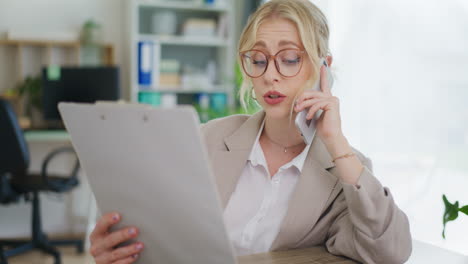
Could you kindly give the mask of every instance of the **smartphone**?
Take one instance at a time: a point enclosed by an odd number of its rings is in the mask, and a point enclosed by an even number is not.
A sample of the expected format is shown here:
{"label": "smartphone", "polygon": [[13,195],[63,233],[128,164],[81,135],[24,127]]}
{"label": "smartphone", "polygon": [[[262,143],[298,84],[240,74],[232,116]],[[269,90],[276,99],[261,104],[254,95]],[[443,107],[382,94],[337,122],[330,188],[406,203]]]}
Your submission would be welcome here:
{"label": "smartphone", "polygon": [[[322,114],[323,110],[319,109],[315,114],[313,118],[309,120],[306,119],[309,109],[308,107],[297,114],[295,120],[295,124],[299,130],[306,144],[311,144],[314,138],[316,130],[316,123],[318,119]],[[321,65],[323,64],[326,69],[326,73],[329,84],[330,90],[332,86],[334,81],[330,70],[325,59],[323,57],[321,60]],[[318,79],[311,89],[315,91],[321,91],[320,84],[320,74]]]}

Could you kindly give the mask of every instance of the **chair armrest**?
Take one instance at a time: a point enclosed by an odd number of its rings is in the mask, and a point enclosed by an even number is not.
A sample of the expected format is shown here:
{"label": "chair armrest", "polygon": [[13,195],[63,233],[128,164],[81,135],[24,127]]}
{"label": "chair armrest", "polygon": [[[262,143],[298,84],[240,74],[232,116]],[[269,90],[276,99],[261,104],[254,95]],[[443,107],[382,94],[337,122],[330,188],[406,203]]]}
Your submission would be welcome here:
{"label": "chair armrest", "polygon": [[76,158],[75,164],[71,173],[69,176],[68,182],[71,183],[71,182],[76,180],[78,172],[80,168],[79,160],[76,154],[76,153],[72,147],[66,146],[68,147],[64,147],[58,148],[49,153],[45,158],[42,164],[41,172],[41,176],[44,183],[54,189],[55,186],[49,181],[48,172],[48,168],[49,164],[53,159],[54,158],[60,154],[71,152],[75,154]]}

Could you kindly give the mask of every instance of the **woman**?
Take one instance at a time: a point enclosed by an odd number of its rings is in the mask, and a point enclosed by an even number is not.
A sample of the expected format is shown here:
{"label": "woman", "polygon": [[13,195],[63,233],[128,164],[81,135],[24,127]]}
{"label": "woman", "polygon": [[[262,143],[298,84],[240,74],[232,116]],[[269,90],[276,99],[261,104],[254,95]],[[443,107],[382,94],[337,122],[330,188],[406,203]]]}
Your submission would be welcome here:
{"label": "woman", "polygon": [[[238,255],[251,254],[261,252],[324,245],[332,254],[343,255],[364,263],[403,263],[411,254],[411,239],[407,217],[395,204],[389,190],[381,185],[372,172],[371,161],[358,151],[350,146],[342,132],[338,99],[331,94],[327,81],[325,69],[320,62],[324,57],[329,65],[333,64],[328,45],[329,32],[326,18],[318,8],[307,0],[273,0],[261,6],[250,18],[241,35],[239,43],[239,61],[243,65],[244,83],[240,91],[242,105],[251,95],[263,109],[252,116],[236,115],[211,121],[202,126],[201,130],[205,140],[224,211],[224,218],[230,239]],[[138,228],[132,227],[109,233],[109,228],[120,220],[119,213],[107,213],[99,220],[91,236],[91,252],[97,263],[133,263],[144,246],[139,242],[125,247],[115,248],[119,243],[138,237]],[[324,111],[317,121],[316,135],[311,145],[306,145],[293,121],[298,112],[308,108],[309,119],[319,110]],[[305,90],[320,77],[321,91]]]}

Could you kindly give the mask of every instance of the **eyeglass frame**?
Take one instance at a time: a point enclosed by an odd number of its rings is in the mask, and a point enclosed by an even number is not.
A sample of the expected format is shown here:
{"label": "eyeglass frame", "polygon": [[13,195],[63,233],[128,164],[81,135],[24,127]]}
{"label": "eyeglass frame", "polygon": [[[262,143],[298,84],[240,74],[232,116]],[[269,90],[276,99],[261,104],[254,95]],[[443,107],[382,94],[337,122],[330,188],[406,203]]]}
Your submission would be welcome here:
{"label": "eyeglass frame", "polygon": [[[300,72],[302,68],[303,62],[302,58],[303,54],[307,52],[304,50],[297,49],[291,48],[287,48],[285,49],[280,50],[274,55],[266,54],[263,50],[253,49],[239,52],[239,54],[242,66],[243,69],[246,74],[247,75],[252,78],[258,78],[264,75],[268,68],[269,67],[270,59],[271,57],[274,61],[274,64],[277,71],[280,75],[287,78],[291,78],[297,76]],[[276,60],[276,56],[281,52],[285,51],[286,50],[290,50],[299,51],[301,54],[301,63],[298,70],[296,74],[291,76],[287,76],[281,73],[279,69],[278,63]],[[249,51],[256,51],[262,53],[266,58],[266,62],[267,60],[266,66],[263,72],[259,75],[255,77],[254,77],[247,73],[242,56],[247,52],[251,52]]]}

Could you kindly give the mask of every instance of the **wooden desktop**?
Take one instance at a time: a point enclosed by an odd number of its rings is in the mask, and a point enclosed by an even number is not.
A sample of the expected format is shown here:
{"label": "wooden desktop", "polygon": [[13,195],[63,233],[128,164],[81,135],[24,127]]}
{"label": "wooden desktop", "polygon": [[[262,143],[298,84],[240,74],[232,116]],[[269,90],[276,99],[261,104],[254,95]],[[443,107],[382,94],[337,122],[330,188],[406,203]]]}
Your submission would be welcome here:
{"label": "wooden desktop", "polygon": [[286,251],[269,252],[251,255],[243,256],[238,257],[238,264],[309,264],[307,263],[314,264],[328,263],[341,264],[350,264],[359,263],[354,261],[347,258],[342,257],[333,255],[327,252],[324,247],[313,247],[311,248],[290,250]]}

